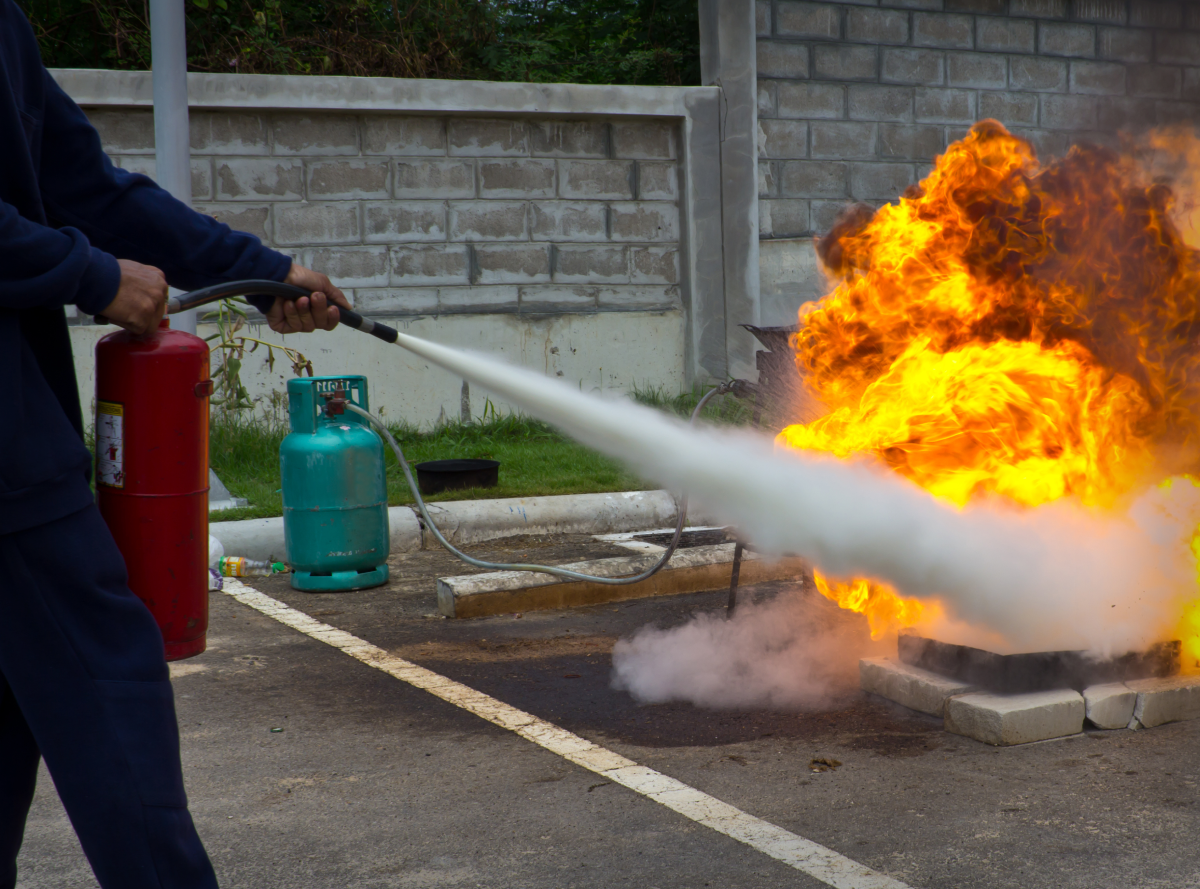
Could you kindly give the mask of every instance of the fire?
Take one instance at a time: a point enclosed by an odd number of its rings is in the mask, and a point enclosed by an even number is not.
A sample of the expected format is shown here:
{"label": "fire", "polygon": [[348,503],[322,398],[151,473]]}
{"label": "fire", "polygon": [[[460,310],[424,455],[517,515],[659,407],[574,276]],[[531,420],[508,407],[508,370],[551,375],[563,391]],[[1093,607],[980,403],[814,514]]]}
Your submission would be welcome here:
{"label": "fire", "polygon": [[[826,413],[814,422],[784,428],[779,445],[876,458],[937,496],[960,506],[981,498],[999,498],[1027,507],[1066,497],[1097,510],[1120,506],[1145,487],[1200,462],[1200,253],[1194,246],[1195,205],[1183,172],[1200,170],[1200,141],[1185,133],[1158,134],[1147,143],[1152,151],[1077,146],[1064,158],[1042,166],[1031,145],[994,121],[982,121],[943,154],[927,178],[894,203],[876,210],[858,204],[818,244],[818,252],[836,287],[804,313],[795,343],[798,370]],[[817,585],[826,596],[871,618],[872,633],[914,624],[929,616],[929,608],[866,580],[832,582],[818,576]],[[1188,647],[1200,659],[1200,603],[1189,610]],[[1177,191],[1156,180],[1169,171]]]}

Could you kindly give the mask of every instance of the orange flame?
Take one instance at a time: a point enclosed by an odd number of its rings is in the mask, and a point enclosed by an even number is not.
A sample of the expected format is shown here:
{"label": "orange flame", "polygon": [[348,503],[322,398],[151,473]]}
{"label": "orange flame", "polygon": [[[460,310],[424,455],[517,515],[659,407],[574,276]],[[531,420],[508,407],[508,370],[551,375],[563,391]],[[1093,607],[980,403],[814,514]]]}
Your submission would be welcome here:
{"label": "orange flame", "polygon": [[[1200,169],[1200,140],[1183,132],[1157,135],[1147,143],[1153,152],[1077,146],[1064,158],[1042,166],[1031,145],[994,121],[982,121],[943,154],[928,177],[899,200],[875,211],[858,204],[818,244],[818,254],[838,285],[829,295],[803,313],[795,344],[798,368],[811,394],[828,409],[818,420],[783,429],[778,444],[845,455],[869,454],[946,501],[961,505],[982,497],[1001,497],[1026,507],[1068,497],[1092,508],[1118,507],[1144,486],[1200,462],[1200,253],[1188,243],[1195,205],[1154,180],[1169,159],[1176,183]],[[869,615],[873,631],[912,625],[929,616],[928,608],[863,579],[835,584],[818,577],[818,588],[833,601]],[[1200,659],[1200,603],[1186,642]]]}

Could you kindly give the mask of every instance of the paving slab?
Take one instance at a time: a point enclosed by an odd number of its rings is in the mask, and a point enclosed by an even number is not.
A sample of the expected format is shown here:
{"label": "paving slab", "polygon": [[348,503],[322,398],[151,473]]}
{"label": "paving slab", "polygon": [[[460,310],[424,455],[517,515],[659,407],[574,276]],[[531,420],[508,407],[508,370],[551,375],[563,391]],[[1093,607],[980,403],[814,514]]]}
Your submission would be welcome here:
{"label": "paving slab", "polygon": [[1168,723],[1200,718],[1200,674],[1157,679],[1137,680],[1126,684],[1138,694],[1132,717],[1140,727],[1148,728]]}
{"label": "paving slab", "polygon": [[1083,692],[1085,704],[1085,715],[1088,721],[1098,729],[1125,729],[1133,717],[1138,694],[1124,682],[1100,684],[1086,688]]}
{"label": "paving slab", "polygon": [[1078,734],[1083,730],[1085,703],[1083,697],[1072,689],[1012,695],[1000,695],[982,692],[964,694],[950,699],[945,709],[945,727],[947,731],[997,746],[1010,746]]}
{"label": "paving slab", "polygon": [[876,694],[914,710],[938,717],[943,717],[946,701],[952,697],[977,690],[974,686],[885,657],[863,659],[859,661],[860,681],[863,691]]}

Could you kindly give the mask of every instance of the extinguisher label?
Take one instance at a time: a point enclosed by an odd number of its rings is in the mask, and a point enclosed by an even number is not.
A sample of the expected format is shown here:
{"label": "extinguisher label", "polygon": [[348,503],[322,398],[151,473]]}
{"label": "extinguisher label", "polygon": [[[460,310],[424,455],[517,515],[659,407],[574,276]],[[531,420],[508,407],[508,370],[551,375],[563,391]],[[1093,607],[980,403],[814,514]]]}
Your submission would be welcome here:
{"label": "extinguisher label", "polygon": [[97,403],[96,425],[97,483],[113,487],[124,487],[125,480],[124,469],[123,404],[102,401]]}

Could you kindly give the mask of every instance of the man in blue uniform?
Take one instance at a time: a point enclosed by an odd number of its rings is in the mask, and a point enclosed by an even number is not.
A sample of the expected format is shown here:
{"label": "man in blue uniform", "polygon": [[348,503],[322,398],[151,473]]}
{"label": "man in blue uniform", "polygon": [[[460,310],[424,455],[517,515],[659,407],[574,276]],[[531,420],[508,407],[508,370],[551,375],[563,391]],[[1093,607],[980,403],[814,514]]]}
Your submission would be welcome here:
{"label": "man in blue uniform", "polygon": [[187,809],[180,766],[178,732],[162,639],[153,617],[128,588],[124,563],[88,489],[91,458],[83,443],[83,427],[64,306],[108,319],[135,334],[152,330],[163,315],[168,283],[186,290],[249,277],[285,280],[313,293],[293,303],[266,299],[259,305],[272,329],[283,333],[334,328],[346,298],[325,276],[300,267],[256,240],[193,211],[144,177],[113,168],[85,116],[52,79],[40,60],[33,30],[12,0],[0,0],[0,376],[6,393],[0,421],[0,889],[14,889],[17,858],[42,756],[101,886],[107,889],[211,889],[218,884]]}

